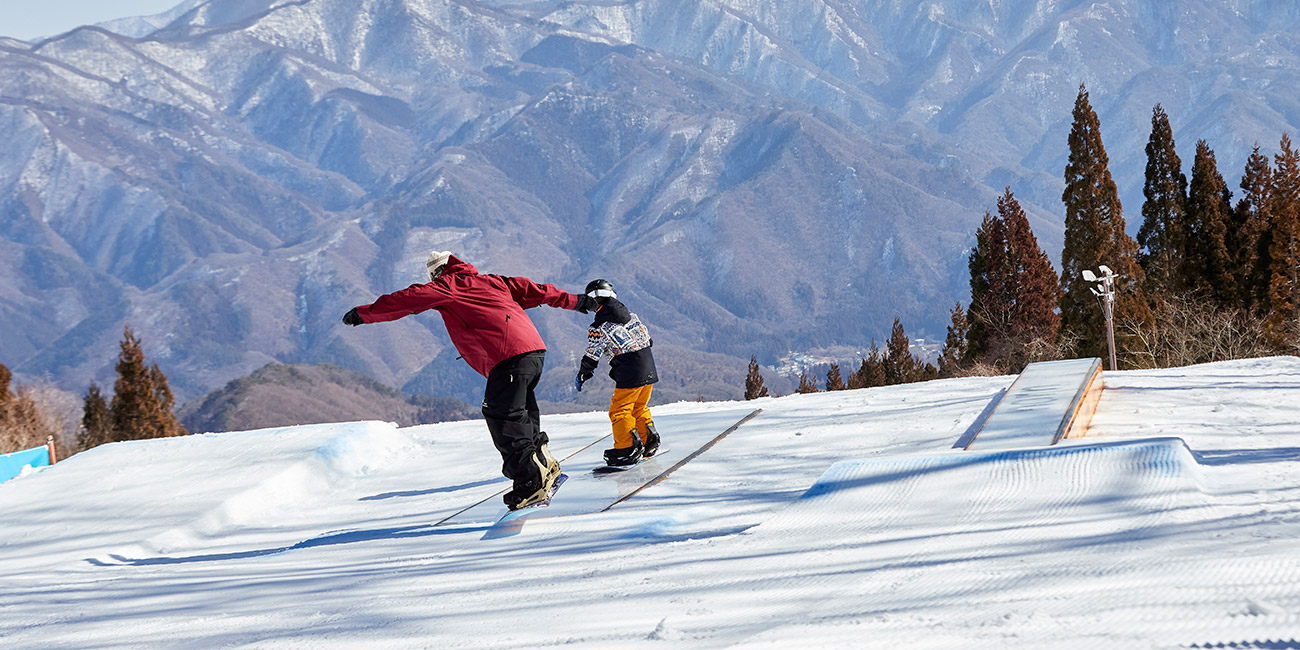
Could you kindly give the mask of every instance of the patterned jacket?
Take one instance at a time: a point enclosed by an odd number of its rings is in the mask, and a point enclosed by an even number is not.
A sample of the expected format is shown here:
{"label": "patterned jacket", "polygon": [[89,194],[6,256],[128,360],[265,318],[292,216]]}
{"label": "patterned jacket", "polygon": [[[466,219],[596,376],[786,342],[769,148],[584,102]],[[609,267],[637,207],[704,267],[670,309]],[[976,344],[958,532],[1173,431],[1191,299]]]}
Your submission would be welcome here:
{"label": "patterned jacket", "polygon": [[653,341],[648,331],[637,316],[631,312],[617,299],[611,298],[597,310],[593,323],[588,328],[588,345],[580,367],[583,374],[593,373],[601,359],[608,359],[610,364],[609,374],[618,388],[635,388],[655,383],[658,379],[652,352]]}

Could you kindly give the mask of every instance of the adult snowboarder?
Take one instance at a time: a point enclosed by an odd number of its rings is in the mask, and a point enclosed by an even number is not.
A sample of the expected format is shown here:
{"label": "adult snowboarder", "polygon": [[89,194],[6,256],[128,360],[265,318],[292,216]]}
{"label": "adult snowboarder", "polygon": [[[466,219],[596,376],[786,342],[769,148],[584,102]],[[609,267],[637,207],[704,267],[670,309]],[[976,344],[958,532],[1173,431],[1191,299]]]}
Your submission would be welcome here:
{"label": "adult snowboarder", "polygon": [[656,454],[660,446],[660,437],[654,425],[648,405],[654,384],[658,379],[652,352],[652,339],[637,315],[631,312],[619,301],[612,285],[604,279],[596,279],[587,285],[584,296],[594,303],[595,317],[588,330],[588,346],[575,381],[575,388],[580,392],[584,383],[594,376],[594,371],[602,358],[609,357],[610,375],[616,386],[610,404],[609,415],[613,430],[614,448],[605,450],[604,455],[607,466],[618,467],[633,465]]}
{"label": "adult snowboarder", "polygon": [[342,317],[346,325],[392,321],[434,308],[442,315],[450,340],[467,363],[487,379],[482,409],[491,437],[503,460],[502,473],[513,481],[513,487],[502,499],[511,511],[546,499],[560,474],[559,464],[549,452],[547,435],[540,428],[540,415],[534,391],[543,369],[546,345],[524,310],[543,305],[586,312],[596,306],[594,299],[569,293],[548,284],[538,284],[526,278],[479,273],[475,267],[446,251],[432,251],[425,264],[430,281],[379,297],[374,303],[353,308]]}

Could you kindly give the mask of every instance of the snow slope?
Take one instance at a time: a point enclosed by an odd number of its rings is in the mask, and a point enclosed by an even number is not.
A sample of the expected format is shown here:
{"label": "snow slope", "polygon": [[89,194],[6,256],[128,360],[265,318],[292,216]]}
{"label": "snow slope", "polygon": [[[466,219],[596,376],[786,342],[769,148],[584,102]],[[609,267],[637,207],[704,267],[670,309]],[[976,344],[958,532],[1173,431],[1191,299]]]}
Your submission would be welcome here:
{"label": "snow slope", "polygon": [[[680,403],[656,407],[656,419],[669,447],[675,433],[716,426],[760,406],[762,413],[660,483],[604,513],[538,512],[514,535],[484,540],[489,523],[448,517],[506,486],[481,421],[402,428],[379,422],[320,425],[109,445],[0,485],[0,638],[5,648],[514,648],[565,645],[596,648],[981,647],[1059,648],[1300,647],[1300,358],[1280,357],[1157,371],[1105,373],[1106,388],[1088,437],[1051,447],[969,452],[953,448],[1013,378],[978,378],[730,403]],[[543,417],[557,453],[573,478],[556,499],[592,493],[591,461],[608,426],[603,413]]]}

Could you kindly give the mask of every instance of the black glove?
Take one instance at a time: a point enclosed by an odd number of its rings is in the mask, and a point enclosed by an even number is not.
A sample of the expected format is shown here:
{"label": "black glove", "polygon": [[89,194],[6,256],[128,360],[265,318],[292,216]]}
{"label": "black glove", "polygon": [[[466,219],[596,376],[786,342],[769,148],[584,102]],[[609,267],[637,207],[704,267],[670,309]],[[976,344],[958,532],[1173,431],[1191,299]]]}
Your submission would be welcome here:
{"label": "black glove", "polygon": [[589,380],[593,377],[593,373],[584,371],[580,371],[575,378],[574,386],[577,391],[580,392],[585,381]]}
{"label": "black glove", "polygon": [[575,307],[576,311],[585,314],[597,309],[599,305],[595,299],[581,293],[578,297],[577,307]]}
{"label": "black glove", "polygon": [[357,326],[363,323],[358,313],[356,308],[353,308],[343,316],[342,321],[344,324],[352,326]]}

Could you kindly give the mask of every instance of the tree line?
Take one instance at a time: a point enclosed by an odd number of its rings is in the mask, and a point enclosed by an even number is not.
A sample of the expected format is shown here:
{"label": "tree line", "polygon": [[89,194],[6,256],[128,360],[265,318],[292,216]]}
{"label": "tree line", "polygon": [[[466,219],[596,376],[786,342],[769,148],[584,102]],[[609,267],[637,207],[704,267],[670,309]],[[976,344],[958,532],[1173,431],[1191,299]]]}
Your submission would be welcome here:
{"label": "tree line", "polygon": [[0,363],[0,454],[44,445],[49,435],[54,437],[60,458],[110,442],[179,436],[188,434],[173,414],[174,398],[165,375],[156,363],[148,365],[139,340],[128,325],[120,346],[112,397],[108,399],[96,384],[91,383],[84,398],[81,419],[74,439],[70,443],[62,439],[62,431],[28,387],[17,386],[15,391],[10,388],[12,373]]}
{"label": "tree line", "polygon": [[[967,309],[955,304],[937,367],[921,363],[910,353],[897,318],[887,351],[872,350],[859,369],[842,381],[838,364],[833,364],[825,382],[827,391],[956,376],[1017,373],[1030,362],[1107,355],[1106,322],[1091,283],[1082,273],[1107,265],[1117,276],[1114,319],[1116,353],[1120,368],[1169,367],[1239,358],[1300,352],[1300,155],[1285,132],[1271,161],[1255,144],[1239,183],[1241,193],[1236,203],[1206,140],[1198,140],[1189,180],[1177,152],[1168,115],[1159,103],[1153,108],[1143,189],[1142,222],[1136,241],[1129,235],[1101,135],[1100,123],[1082,83],[1074,105],[1064,179],[1065,235],[1059,276],[1031,230],[1027,216],[1008,185],[997,201],[996,213],[986,211],[968,260],[971,294]],[[745,399],[767,395],[756,359],[752,357],[746,379]],[[803,374],[798,392],[818,391],[816,380]]]}

